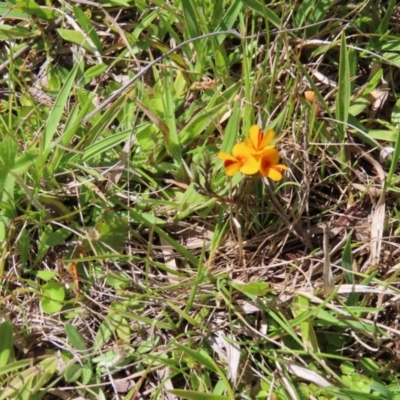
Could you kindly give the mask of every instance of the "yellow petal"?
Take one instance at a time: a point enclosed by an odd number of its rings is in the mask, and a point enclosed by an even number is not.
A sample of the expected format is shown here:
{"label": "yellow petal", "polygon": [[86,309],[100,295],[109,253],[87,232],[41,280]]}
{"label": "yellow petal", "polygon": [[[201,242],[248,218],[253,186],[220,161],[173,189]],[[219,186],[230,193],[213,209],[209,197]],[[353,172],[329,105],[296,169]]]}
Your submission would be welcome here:
{"label": "yellow petal", "polygon": [[266,176],[272,180],[275,181],[280,181],[282,178],[282,174],[278,170],[273,168],[269,168],[269,170]]}
{"label": "yellow petal", "polygon": [[237,161],[236,158],[229,154],[224,152],[219,152],[217,156],[217,158],[224,160]]}
{"label": "yellow petal", "polygon": [[279,161],[279,157],[280,159],[279,153],[276,149],[272,147],[267,147],[261,154],[261,162],[262,164],[264,159],[265,161],[265,162],[269,164],[269,166],[276,165]]}
{"label": "yellow petal", "polygon": [[254,148],[257,150],[259,149],[259,133],[260,129],[257,124],[250,127],[249,133],[250,139],[252,143]]}
{"label": "yellow petal", "polygon": [[281,164],[277,164],[276,167],[283,170],[288,170],[290,169],[286,166]]}
{"label": "yellow petal", "polygon": [[254,151],[254,148],[252,140],[248,138],[247,137],[244,141],[244,143],[246,146],[247,147],[248,147],[250,151]]}
{"label": "yellow petal", "polygon": [[259,168],[259,163],[254,157],[250,156],[243,165],[240,169],[240,172],[247,175],[252,175],[258,172]]}
{"label": "yellow petal", "polygon": [[254,154],[258,154],[262,156],[262,155],[266,150],[275,149],[275,146],[266,146],[259,151]]}
{"label": "yellow petal", "polygon": [[232,176],[239,172],[240,170],[240,163],[236,162],[237,163],[230,164],[229,166],[225,167],[225,174],[228,176]]}
{"label": "yellow petal", "polygon": [[237,158],[239,156],[247,156],[251,154],[251,153],[246,143],[242,142],[237,144],[233,147],[232,152],[233,156]]}
{"label": "yellow petal", "polygon": [[275,134],[274,130],[270,129],[264,134],[264,135],[263,139],[260,145],[260,149],[264,149],[265,148],[271,143],[274,138]]}

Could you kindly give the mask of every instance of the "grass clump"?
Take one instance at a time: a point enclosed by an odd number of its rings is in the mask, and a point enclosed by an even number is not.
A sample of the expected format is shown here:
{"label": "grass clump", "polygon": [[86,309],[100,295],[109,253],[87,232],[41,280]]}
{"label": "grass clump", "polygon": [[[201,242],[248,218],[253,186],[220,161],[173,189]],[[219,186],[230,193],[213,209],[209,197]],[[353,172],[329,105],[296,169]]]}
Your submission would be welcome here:
{"label": "grass clump", "polygon": [[188,0],[164,2],[132,0],[43,2],[11,0],[1,3],[0,104],[0,305],[0,399],[266,399],[398,399],[398,333],[398,160],[400,155],[398,88],[398,5],[394,2],[357,1],[350,4],[305,1],[300,3],[236,0],[215,2]]}

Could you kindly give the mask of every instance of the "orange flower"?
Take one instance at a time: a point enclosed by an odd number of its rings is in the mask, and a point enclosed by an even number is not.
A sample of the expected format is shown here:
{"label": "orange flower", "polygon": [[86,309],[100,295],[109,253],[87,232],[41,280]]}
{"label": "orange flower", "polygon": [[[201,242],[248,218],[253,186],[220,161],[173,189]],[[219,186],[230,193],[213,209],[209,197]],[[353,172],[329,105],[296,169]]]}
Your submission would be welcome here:
{"label": "orange flower", "polygon": [[249,131],[250,138],[246,138],[244,142],[250,150],[252,154],[259,155],[260,153],[268,148],[274,147],[269,145],[273,139],[275,135],[274,131],[270,129],[265,132],[265,135],[263,132],[257,125],[252,125]]}
{"label": "orange flower", "polygon": [[267,177],[274,181],[278,181],[282,179],[282,170],[289,170],[286,166],[278,163],[280,157],[278,151],[274,148],[269,148],[263,151],[260,157],[260,164],[259,169],[260,173],[263,177]]}
{"label": "orange flower", "polygon": [[248,175],[252,175],[258,172],[259,168],[259,163],[254,157],[245,143],[239,143],[234,146],[232,150],[232,155],[224,152],[220,152],[217,157],[220,159],[224,160],[225,174],[229,176],[232,176],[239,172]]}
{"label": "orange flower", "polygon": [[305,99],[309,102],[312,103],[316,100],[317,100],[317,97],[314,91],[305,91],[304,94]]}

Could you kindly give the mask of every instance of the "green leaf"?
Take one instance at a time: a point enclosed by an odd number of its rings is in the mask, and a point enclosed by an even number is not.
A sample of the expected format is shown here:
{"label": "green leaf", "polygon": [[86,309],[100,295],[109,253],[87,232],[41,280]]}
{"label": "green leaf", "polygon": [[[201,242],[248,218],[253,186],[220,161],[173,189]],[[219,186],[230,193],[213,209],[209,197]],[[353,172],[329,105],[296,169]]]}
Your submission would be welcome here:
{"label": "green leaf", "polygon": [[166,70],[164,77],[165,84],[164,87],[164,96],[163,101],[165,117],[165,121],[168,127],[169,133],[169,142],[167,148],[170,153],[177,164],[180,165],[182,162],[182,154],[180,142],[176,127],[177,125],[175,118],[175,108],[173,98],[171,91],[172,84],[171,80],[171,76]]}
{"label": "green leaf", "polygon": [[379,398],[383,399],[387,399],[390,400],[394,399],[394,395],[391,391],[387,389],[387,387],[380,383],[375,381],[369,385],[370,389],[371,390],[379,393],[381,397]]}
{"label": "green leaf", "polygon": [[398,124],[397,128],[397,132],[396,141],[393,154],[390,168],[386,178],[386,182],[388,186],[392,184],[392,178],[398,167],[398,165],[400,158],[400,124]]}
{"label": "green leaf", "polygon": [[110,4],[117,6],[130,7],[131,7],[131,4],[128,2],[124,0],[110,0]]}
{"label": "green leaf", "polygon": [[[18,242],[19,249],[21,260],[21,264],[22,268],[26,268],[29,257],[30,248],[29,241],[29,237],[26,229],[23,229],[20,233],[20,239]],[[2,223],[0,220],[0,240],[2,240]]]}
{"label": "green leaf", "polygon": [[350,70],[347,49],[345,32],[344,34],[343,32],[341,40],[340,52],[339,75],[339,80],[338,91],[336,99],[336,115],[337,119],[344,123],[338,125],[338,132],[340,136],[339,138],[340,142],[344,142],[345,138],[346,128],[347,130],[346,124],[348,120],[350,99]]}
{"label": "green leaf", "polygon": [[[120,96],[104,114],[99,118],[95,115],[91,120],[91,122],[96,121],[95,125],[92,128],[85,136],[85,141],[86,145],[85,147],[93,143],[93,144],[98,140],[99,136],[104,135],[104,133],[107,129],[112,123],[117,116],[124,103],[126,100],[126,96]],[[91,146],[91,150],[85,149],[90,153],[90,157],[94,156],[93,152],[93,148]],[[85,151],[84,159],[87,160],[88,155]]]}
{"label": "green leaf", "polygon": [[[372,129],[368,131],[368,134],[371,138],[379,140],[394,142],[396,142],[398,138],[398,131],[396,130],[382,130]],[[375,145],[375,143],[371,143],[365,142],[370,145]]]}
{"label": "green leaf", "polygon": [[[98,233],[98,239],[90,239],[91,244],[104,244],[113,249],[117,252],[119,252],[121,248],[127,237],[128,223],[126,219],[112,215],[110,219],[104,218],[103,222],[97,223],[95,227]],[[103,215],[107,218],[107,214],[114,214],[109,211]],[[90,248],[90,244],[86,243],[88,246],[88,251]]]}
{"label": "green leaf", "polygon": [[[240,116],[240,106],[239,102],[236,102],[233,107],[232,113],[224,132],[223,139],[221,147],[221,151],[229,153],[232,151],[233,146],[237,143],[238,139],[238,130],[237,128],[239,124]],[[223,163],[221,160],[220,164],[222,165]]]}
{"label": "green leaf", "polygon": [[353,364],[349,361],[345,361],[340,365],[340,369],[342,373],[342,374],[351,376],[355,371],[355,368]]}
{"label": "green leaf", "polygon": [[61,228],[53,232],[49,233],[46,243],[46,248],[51,248],[51,247],[59,245],[65,242],[66,239],[71,236],[71,232],[69,229],[65,228]]}
{"label": "green leaf", "polygon": [[270,286],[267,282],[257,281],[256,282],[246,283],[248,284],[243,284],[235,282],[232,283],[232,286],[243,293],[253,296],[262,296],[266,294],[270,291]]}
{"label": "green leaf", "polygon": [[0,40],[12,40],[26,38],[31,36],[32,32],[28,29],[21,26],[9,26],[11,25],[0,24]]}
{"label": "green leaf", "polygon": [[66,334],[68,339],[68,343],[77,350],[82,351],[88,350],[85,341],[83,337],[75,327],[69,323],[66,323],[65,326]]}
{"label": "green leaf", "polygon": [[35,394],[42,390],[43,386],[49,381],[56,371],[58,363],[58,359],[55,357],[49,357],[39,363],[38,366],[41,370],[40,373],[35,376],[33,380],[33,385],[31,390],[29,399],[33,399],[32,394]]}
{"label": "green leaf", "polygon": [[11,8],[9,3],[4,2],[0,2],[0,16],[3,17],[6,15],[8,19],[23,20],[27,20],[31,18],[30,15],[24,12],[18,11],[14,8]]}
{"label": "green leaf", "polygon": [[94,49],[86,37],[80,32],[73,30],[71,30],[60,28],[57,31],[61,37],[63,39],[68,42],[70,42],[76,44],[80,46],[92,54],[94,54],[96,49]]}
{"label": "green leaf", "polygon": [[185,319],[189,324],[195,327],[199,328],[201,327],[201,323],[198,322],[187,313],[186,312],[181,310],[178,306],[175,306],[172,302],[168,302],[167,300],[166,304],[178,314],[181,318],[181,319]]}
{"label": "green leaf", "polygon": [[177,343],[176,342],[176,347],[189,356],[202,366],[207,368],[207,369],[219,374],[221,372],[214,360],[204,351],[202,351],[199,349],[194,350],[186,346],[181,345]]}
{"label": "green leaf", "polygon": [[330,324],[335,325],[339,325],[340,322],[332,313],[325,310],[319,309],[316,316],[322,320],[326,321]]}
{"label": "green leaf", "polygon": [[15,212],[16,212],[15,207],[16,205],[14,197],[15,191],[15,182],[16,180],[14,174],[6,174],[5,177],[6,177],[2,191],[0,194],[2,214],[4,218],[12,219],[16,217]]}
{"label": "green leaf", "polygon": [[[77,95],[80,101],[76,102],[71,112],[65,125],[65,129],[61,135],[61,141],[63,146],[68,146],[70,143],[72,138],[78,131],[81,127],[81,122],[85,115],[86,116],[90,109],[94,107],[92,102],[94,95],[87,95],[80,90]],[[66,154],[60,150],[61,157]],[[82,107],[80,110],[80,104],[82,101]]]}
{"label": "green leaf", "polygon": [[97,156],[109,150],[118,145],[122,142],[128,139],[132,135],[132,131],[133,130],[129,129],[122,132],[111,135],[105,138],[100,139],[94,142],[90,145],[86,147],[82,156],[72,157],[71,162],[75,161],[78,158],[81,163],[88,161]]}
{"label": "green leaf", "polygon": [[132,333],[130,327],[130,323],[125,318],[121,318],[120,322],[117,328],[117,332],[118,338],[127,343],[129,343],[131,336]]}
{"label": "green leaf", "polygon": [[[184,211],[188,210],[193,212],[197,210],[197,205],[202,205],[206,204],[205,202],[206,198],[202,195],[199,194],[196,188],[196,185],[193,181],[186,190],[182,197],[180,199],[180,203],[179,208],[178,206],[179,211]],[[189,213],[183,213],[186,217]]]}
{"label": "green leaf", "polygon": [[37,254],[35,260],[33,264],[35,266],[39,263],[44,256],[46,254],[50,247],[48,244],[48,240],[49,236],[53,231],[52,232],[52,227],[48,225],[43,227],[43,230],[40,236],[39,240],[39,244]]}
{"label": "green leaf", "polygon": [[88,35],[95,46],[100,53],[103,51],[103,47],[100,39],[98,35],[97,34],[96,29],[93,25],[92,22],[86,15],[82,10],[82,9],[76,6],[73,6],[73,11],[77,20],[87,35]]}
{"label": "green leaf", "polygon": [[18,146],[15,140],[14,140],[10,138],[5,138],[0,144],[0,162],[3,167],[7,170],[10,171],[14,168],[16,161]]}
{"label": "green leaf", "polygon": [[15,373],[21,369],[27,367],[31,364],[31,360],[29,359],[25,359],[27,360],[21,360],[14,362],[10,362],[6,365],[2,367],[0,367],[0,375],[6,374],[12,372],[10,373]]}
{"label": "green leaf", "polygon": [[[116,315],[114,312],[110,312],[101,324],[97,332],[93,346],[95,351],[99,351],[116,330],[118,324],[122,317],[120,315]],[[116,319],[116,323],[114,322]]]}
{"label": "green leaf", "polygon": [[268,21],[272,23],[275,27],[280,29],[281,27],[281,22],[279,17],[271,10],[267,7],[264,1],[265,0],[242,0],[243,3],[247,6],[255,11],[263,17],[266,17]]}
{"label": "green leaf", "polygon": [[331,395],[338,396],[334,398],[338,398],[341,400],[382,400],[382,398],[371,394],[363,393],[358,390],[354,390],[334,387],[332,386],[333,387],[328,387],[324,389]]}
{"label": "green leaf", "polygon": [[106,279],[106,284],[117,290],[125,289],[130,285],[131,281],[131,279],[124,272],[120,271],[117,271],[107,274]]}
{"label": "green leaf", "polygon": [[389,28],[389,23],[394,11],[395,6],[399,2],[396,0],[390,0],[386,6],[385,9],[385,14],[380,23],[376,31],[377,34],[382,34],[380,35],[386,34]]}
{"label": "green leaf", "polygon": [[70,383],[72,383],[78,381],[82,374],[83,368],[80,364],[76,363],[70,365],[68,365],[65,370],[63,375],[65,380]]}
{"label": "green leaf", "polygon": [[68,102],[75,79],[76,74],[79,68],[79,63],[78,62],[74,68],[71,71],[52,108],[49,114],[41,144],[41,149],[44,154],[43,158],[47,158],[47,154],[51,151],[50,144],[56,132],[64,110]]}
{"label": "green leaf", "polygon": [[82,379],[82,384],[85,385],[89,383],[92,378],[93,374],[93,370],[90,364],[89,363],[85,363],[83,366],[82,371],[82,375],[81,373]]}
{"label": "green leaf", "polygon": [[[212,18],[218,20],[218,25],[215,31],[217,32],[219,31],[232,29],[235,26],[238,16],[242,10],[243,6],[243,0],[234,0],[230,5],[228,9],[222,19],[216,16]],[[217,35],[216,39],[220,46],[224,40],[226,35]],[[222,9],[222,5],[221,1],[216,3],[221,4],[221,11]],[[213,13],[216,11],[217,7],[214,8]]]}
{"label": "green leaf", "polygon": [[374,360],[370,358],[366,357],[362,357],[364,358],[360,359],[360,366],[364,372],[366,372],[371,375],[375,375],[379,370],[380,369],[380,365]]}
{"label": "green leaf", "polygon": [[[37,197],[41,204],[43,204],[48,212],[56,216],[61,216],[70,214],[71,212],[58,198],[48,195],[41,195]],[[67,228],[62,228],[49,235],[51,236],[46,244],[50,246],[56,245],[61,243],[60,240],[63,241],[71,235],[71,231],[68,231]]]}
{"label": "green leaf", "polygon": [[182,8],[186,23],[185,25],[188,30],[190,39],[191,38],[199,37],[201,34],[198,21],[200,20],[197,9],[193,0],[182,0]]}
{"label": "green leaf", "polygon": [[349,108],[349,114],[350,114],[355,117],[356,116],[364,112],[371,104],[371,102],[368,96],[360,96],[352,102],[350,107]]}
{"label": "green leaf", "polygon": [[391,121],[393,125],[400,126],[400,99],[398,100],[397,100],[392,110]]}
{"label": "green leaf", "polygon": [[[161,52],[165,54],[166,53],[172,49],[160,41],[159,41],[149,38],[146,37],[146,42],[147,42],[156,48]],[[181,55],[173,53],[172,53],[168,55],[168,58],[177,64],[184,70],[189,69],[188,65],[185,60]]]}
{"label": "green leaf", "polygon": [[84,78],[91,79],[96,77],[100,75],[106,71],[109,67],[107,64],[97,64],[87,69],[84,74]]}
{"label": "green leaf", "polygon": [[363,91],[362,94],[364,96],[370,93],[380,84],[382,76],[383,76],[383,68],[379,68],[381,69],[378,69],[372,78],[367,83],[367,85]]}
{"label": "green leaf", "polygon": [[36,272],[36,277],[45,281],[50,281],[54,279],[56,275],[56,271],[42,270]]}
{"label": "green leaf", "polygon": [[36,150],[30,150],[32,151],[27,151],[22,154],[16,161],[14,167],[12,168],[13,172],[18,173],[22,173],[27,171],[31,165],[35,163],[35,162],[38,158],[38,151]]}
{"label": "green leaf", "polygon": [[[6,183],[8,175],[8,171],[9,172],[5,165],[1,162],[0,163],[0,193],[4,193],[4,187]],[[0,196],[0,199],[2,199],[2,196]]]}
{"label": "green leaf", "polygon": [[306,0],[301,2],[298,8],[297,8],[294,20],[296,24],[296,27],[302,27],[306,24],[306,31],[305,38],[309,38],[315,35],[318,32],[319,26],[315,24],[325,18],[331,4],[330,0],[321,0],[317,1],[311,0]]}
{"label": "green leaf", "polygon": [[[133,220],[136,222],[143,223],[148,226],[151,227],[156,225],[161,227],[167,225],[167,221],[157,217],[151,214],[145,213],[141,213],[139,214],[135,212],[133,214]],[[132,212],[132,210],[129,211]]]}
{"label": "green leaf", "polygon": [[228,396],[219,395],[208,393],[199,392],[186,390],[178,389],[174,389],[172,390],[168,390],[168,392],[178,397],[183,399],[194,400],[230,400],[230,397]]}
{"label": "green leaf", "polygon": [[351,235],[349,235],[346,242],[343,252],[342,261],[342,267],[344,270],[344,275],[345,279],[348,284],[353,284],[355,283],[352,264],[351,242]]}
{"label": "green leaf", "polygon": [[0,400],[11,399],[17,399],[26,400],[26,393],[24,396],[24,389],[26,388],[29,390],[32,384],[33,377],[40,371],[36,367],[32,367],[23,371],[18,375],[9,381],[7,385],[3,389],[0,395]]}
{"label": "green leaf", "polygon": [[[225,11],[223,2],[215,2],[213,6],[212,13],[210,21],[210,25],[213,26],[217,26],[217,28],[213,31],[218,31],[223,30],[223,28],[221,29],[218,25],[222,20],[224,17],[224,11]],[[226,17],[226,14],[229,14],[229,10],[225,15]],[[236,20],[236,18],[234,18],[234,23]],[[227,27],[226,27],[225,29],[231,29]]]}
{"label": "green leaf", "polygon": [[294,22],[296,27],[302,27],[304,23],[305,20],[309,21],[312,23],[316,22],[314,14],[315,8],[317,2],[308,0],[303,0],[305,1],[302,1],[297,9],[293,19]]}
{"label": "green leaf", "polygon": [[41,307],[44,313],[51,314],[56,313],[60,311],[64,304],[65,294],[64,286],[56,282],[47,282],[43,287],[43,296],[41,300]]}
{"label": "green leaf", "polygon": [[32,399],[34,394],[38,392],[49,380],[55,372],[58,362],[56,357],[49,357],[38,364],[23,371],[16,375],[16,377],[9,381],[7,386],[5,387],[0,395],[0,400],[5,400],[6,398],[19,399]]}
{"label": "green leaf", "polygon": [[42,20],[48,21],[52,21],[56,19],[60,14],[52,8],[40,6],[33,0],[16,0],[16,4],[17,8],[13,11],[23,11],[28,14]]}
{"label": "green leaf", "polygon": [[2,367],[8,364],[11,356],[13,353],[13,327],[10,321],[5,321],[0,324],[0,367]]}

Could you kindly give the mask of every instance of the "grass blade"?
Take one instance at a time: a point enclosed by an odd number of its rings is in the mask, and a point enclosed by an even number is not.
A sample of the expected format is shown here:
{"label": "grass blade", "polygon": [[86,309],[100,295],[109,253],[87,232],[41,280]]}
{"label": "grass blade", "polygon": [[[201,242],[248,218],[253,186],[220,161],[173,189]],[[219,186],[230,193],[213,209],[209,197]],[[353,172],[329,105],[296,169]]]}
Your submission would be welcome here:
{"label": "grass blade", "polygon": [[[336,99],[336,117],[341,123],[337,127],[337,131],[339,136],[339,140],[342,144],[345,140],[346,128],[347,130],[346,124],[348,120],[350,100],[350,69],[348,56],[347,49],[346,37],[343,32],[341,39],[340,51],[339,74],[339,80],[338,91]],[[343,162],[345,160],[342,158]]]}
{"label": "grass blade", "polygon": [[56,132],[65,108],[71,95],[71,90],[74,84],[76,75],[79,68],[80,68],[79,63],[77,63],[68,76],[66,81],[59,94],[49,114],[43,136],[41,142],[41,149],[42,153],[47,154],[49,153],[51,149],[50,144]]}
{"label": "grass blade", "polygon": [[8,364],[10,359],[14,353],[13,348],[13,328],[11,322],[5,321],[0,324],[0,335],[1,339],[0,344],[0,368]]}

